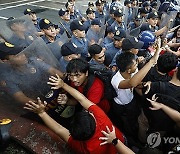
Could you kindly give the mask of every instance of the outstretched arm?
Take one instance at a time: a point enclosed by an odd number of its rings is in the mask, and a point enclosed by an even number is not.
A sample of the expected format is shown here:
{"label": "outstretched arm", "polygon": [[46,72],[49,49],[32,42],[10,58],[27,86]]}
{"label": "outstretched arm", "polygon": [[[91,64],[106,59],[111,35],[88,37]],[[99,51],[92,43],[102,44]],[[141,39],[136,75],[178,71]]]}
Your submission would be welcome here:
{"label": "outstretched arm", "polygon": [[149,108],[152,110],[158,110],[160,109],[164,111],[172,120],[176,122],[176,123],[180,128],[180,112],[178,112],[178,111],[171,108],[167,106],[162,103],[156,102],[157,98],[157,96],[156,98],[154,94],[152,98],[153,99],[148,99],[147,97],[147,99],[151,104],[153,106]]}
{"label": "outstretched arm", "polygon": [[[101,137],[98,139],[105,141],[100,144],[101,146],[107,144],[112,144],[112,142],[115,138],[116,139],[115,129],[113,125],[112,127],[112,131],[111,132],[108,126],[106,126],[107,129],[107,133],[106,131],[102,131],[102,133],[103,133],[105,137]],[[117,150],[120,154],[134,154],[134,152],[126,146],[119,140],[118,140],[117,144],[115,146]]]}
{"label": "outstretched arm", "polygon": [[75,98],[87,111],[89,107],[94,104],[95,103],[93,103],[86,98],[85,96],[75,89],[65,83],[64,82],[56,73],[56,78],[55,76],[51,76],[49,79],[49,81],[50,82],[46,83],[52,86],[51,89],[57,89],[62,88]]}
{"label": "outstretched arm", "polygon": [[125,89],[134,87],[138,86],[149,71],[153,65],[154,66],[156,64],[159,57],[159,54],[161,50],[160,48],[161,44],[161,40],[159,38],[157,42],[157,47],[156,51],[154,55],[147,64],[134,75],[131,79],[127,79],[120,82],[119,84],[119,88],[121,89]]}
{"label": "outstretched arm", "polygon": [[66,142],[68,142],[68,140],[70,136],[70,135],[69,131],[58,123],[48,115],[45,111],[45,103],[46,105],[45,101],[43,104],[40,99],[41,98],[38,98],[36,103],[32,101],[30,101],[25,105],[24,109],[26,109],[33,112],[38,114],[39,116],[49,128],[59,136],[60,136],[60,138]]}

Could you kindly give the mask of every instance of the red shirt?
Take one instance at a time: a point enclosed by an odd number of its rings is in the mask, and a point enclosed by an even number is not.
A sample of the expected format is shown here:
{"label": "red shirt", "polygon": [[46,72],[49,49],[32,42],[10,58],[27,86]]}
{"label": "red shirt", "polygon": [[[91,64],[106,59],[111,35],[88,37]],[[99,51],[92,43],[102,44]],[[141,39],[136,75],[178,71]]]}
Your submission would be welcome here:
{"label": "red shirt", "polygon": [[[104,85],[102,81],[96,77],[95,78],[95,79],[88,91],[86,96],[87,98],[87,99],[96,104],[106,113],[108,113],[108,112],[110,108],[110,104],[108,100],[104,98]],[[83,87],[81,86],[75,88],[80,92],[83,93]],[[72,87],[76,87],[72,84],[71,85]]]}
{"label": "red shirt", "polygon": [[[106,130],[106,126],[108,126],[112,132],[112,123],[105,113],[96,105],[91,105],[88,110],[94,115],[96,123],[96,129],[94,134],[91,139],[90,139],[86,141],[81,141],[75,140],[71,137],[69,138],[68,143],[71,148],[78,154],[116,154],[117,152],[116,148],[111,144],[107,144],[102,146],[100,146],[101,140],[99,140],[99,137],[105,136],[100,132],[103,130],[107,131]],[[116,135],[124,144],[124,139],[122,134],[116,127],[115,129]]]}

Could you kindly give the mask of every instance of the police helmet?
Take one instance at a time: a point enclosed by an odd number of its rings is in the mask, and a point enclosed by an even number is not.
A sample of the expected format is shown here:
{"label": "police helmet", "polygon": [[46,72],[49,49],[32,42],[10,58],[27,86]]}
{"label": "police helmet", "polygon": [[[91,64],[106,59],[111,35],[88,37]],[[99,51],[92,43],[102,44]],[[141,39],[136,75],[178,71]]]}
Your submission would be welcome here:
{"label": "police helmet", "polygon": [[154,43],[156,38],[154,34],[150,31],[142,31],[144,32],[140,33],[139,38],[140,41],[144,42],[143,49],[147,49],[150,45]]}

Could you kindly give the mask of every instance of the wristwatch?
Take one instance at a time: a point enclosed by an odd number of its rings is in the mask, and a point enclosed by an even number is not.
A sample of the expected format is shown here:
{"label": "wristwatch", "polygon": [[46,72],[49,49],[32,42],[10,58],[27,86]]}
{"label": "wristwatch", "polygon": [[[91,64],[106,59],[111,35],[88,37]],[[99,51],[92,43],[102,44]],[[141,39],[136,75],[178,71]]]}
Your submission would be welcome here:
{"label": "wristwatch", "polygon": [[117,144],[119,139],[117,138],[116,138],[112,140],[112,143],[115,147]]}

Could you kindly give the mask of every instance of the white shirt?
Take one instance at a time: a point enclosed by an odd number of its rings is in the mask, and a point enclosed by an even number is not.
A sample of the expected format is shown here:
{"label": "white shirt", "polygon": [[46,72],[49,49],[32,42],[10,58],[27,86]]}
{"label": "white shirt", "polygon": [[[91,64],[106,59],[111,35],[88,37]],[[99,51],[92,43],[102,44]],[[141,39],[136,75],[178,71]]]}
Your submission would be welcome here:
{"label": "white shirt", "polygon": [[133,98],[134,94],[133,96],[133,92],[132,88],[130,89],[131,88],[127,89],[122,89],[118,88],[120,82],[124,80],[125,80],[122,76],[119,71],[113,76],[113,77],[111,81],[112,86],[113,86],[116,91],[117,95],[118,96],[114,98],[114,100],[117,104],[121,105],[125,105],[131,102]]}

